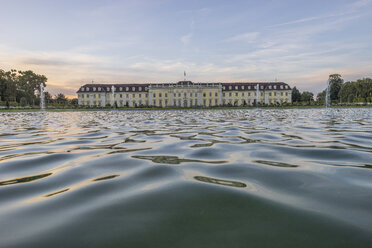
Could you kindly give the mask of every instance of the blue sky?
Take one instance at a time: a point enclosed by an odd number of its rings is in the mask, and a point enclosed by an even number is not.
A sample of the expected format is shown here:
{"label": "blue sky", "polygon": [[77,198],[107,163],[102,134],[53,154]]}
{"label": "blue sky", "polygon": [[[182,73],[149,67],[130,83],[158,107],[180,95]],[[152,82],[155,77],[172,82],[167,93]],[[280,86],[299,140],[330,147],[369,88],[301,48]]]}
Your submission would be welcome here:
{"label": "blue sky", "polygon": [[307,1],[303,0],[231,1],[208,0],[204,1],[148,0],[127,1],[111,0],[102,1],[86,0],[2,0],[0,22],[0,68],[7,70],[14,68],[24,70],[29,69],[48,77],[48,90],[54,94],[60,91],[72,97],[79,86],[92,81],[102,83],[144,83],[175,82],[183,79],[183,71],[187,71],[187,79],[198,82],[274,81],[276,79],[298,87],[302,91],[307,90],[317,93],[324,88],[329,74],[340,73],[346,81],[372,76],[372,0]]}

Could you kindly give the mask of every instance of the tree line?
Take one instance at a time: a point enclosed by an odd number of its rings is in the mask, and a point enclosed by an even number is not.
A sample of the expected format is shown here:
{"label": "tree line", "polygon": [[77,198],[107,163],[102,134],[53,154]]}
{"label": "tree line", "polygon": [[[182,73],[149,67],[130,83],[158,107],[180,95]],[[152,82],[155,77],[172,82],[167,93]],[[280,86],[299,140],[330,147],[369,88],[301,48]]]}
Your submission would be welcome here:
{"label": "tree line", "polygon": [[[5,71],[0,68],[0,105],[6,106],[8,107],[12,106],[19,107],[17,106],[25,107],[27,106],[36,107],[40,106],[40,87],[41,83],[46,88],[47,76],[37,74],[30,70],[25,71],[21,71],[13,69],[9,71]],[[44,93],[45,99],[45,103],[50,106],[56,106],[77,105],[77,99],[67,99],[64,94],[60,93],[53,97],[49,92],[45,91]]]}
{"label": "tree line", "polygon": [[[40,84],[46,87],[47,78],[46,76],[37,74],[30,70],[24,71],[18,71],[14,69],[7,71],[0,69],[0,105],[4,106],[27,107],[27,106],[36,107],[40,106]],[[359,103],[368,103],[372,102],[372,78],[367,78],[359,79],[355,81],[344,82],[340,74],[331,74],[329,77],[329,90],[330,100],[332,104]],[[300,92],[297,87],[293,87],[292,92],[292,104],[303,104],[310,105],[315,104],[322,105],[325,103],[326,95],[326,89],[317,94],[316,101],[314,99],[314,94],[308,91]],[[44,93],[46,106],[51,107],[78,107],[78,99],[67,99],[64,94],[60,93],[53,97],[49,92],[45,91]]]}
{"label": "tree line", "polygon": [[[367,78],[359,79],[355,81],[344,82],[340,74],[331,74],[328,79],[329,85],[329,99],[332,104],[343,104],[364,103],[364,104],[372,102],[372,78]],[[314,97],[313,93],[306,91],[301,93],[296,87],[293,87],[292,92],[292,101],[295,105],[296,103],[315,104],[325,104],[326,98],[326,94],[327,88],[317,94],[316,101],[314,101]]]}

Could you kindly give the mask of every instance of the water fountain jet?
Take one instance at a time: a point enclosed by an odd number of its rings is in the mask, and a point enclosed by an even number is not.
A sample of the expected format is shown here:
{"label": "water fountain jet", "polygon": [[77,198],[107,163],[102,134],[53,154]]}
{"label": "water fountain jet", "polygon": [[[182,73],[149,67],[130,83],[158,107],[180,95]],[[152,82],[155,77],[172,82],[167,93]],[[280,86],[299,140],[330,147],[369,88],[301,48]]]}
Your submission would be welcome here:
{"label": "water fountain jet", "polygon": [[112,84],[111,91],[112,91],[111,106],[114,107],[115,101],[115,88]]}
{"label": "water fountain jet", "polygon": [[40,108],[41,110],[45,110],[45,97],[44,88],[44,84],[42,83],[40,83]]}
{"label": "water fountain jet", "polygon": [[327,108],[329,107],[331,103],[330,98],[330,82],[328,79],[327,84],[327,85],[325,97],[325,107]]}

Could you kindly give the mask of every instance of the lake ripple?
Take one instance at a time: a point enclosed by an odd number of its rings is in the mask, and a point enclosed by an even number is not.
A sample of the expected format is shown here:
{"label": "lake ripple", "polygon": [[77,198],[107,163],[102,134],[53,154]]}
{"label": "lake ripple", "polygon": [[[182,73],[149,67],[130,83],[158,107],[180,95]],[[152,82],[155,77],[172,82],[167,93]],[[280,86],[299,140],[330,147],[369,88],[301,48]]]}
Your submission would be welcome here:
{"label": "lake ripple", "polygon": [[64,112],[22,112],[0,113],[0,247],[234,247],[372,247],[372,108],[346,109],[297,109],[279,110],[259,109],[237,110],[195,110]]}

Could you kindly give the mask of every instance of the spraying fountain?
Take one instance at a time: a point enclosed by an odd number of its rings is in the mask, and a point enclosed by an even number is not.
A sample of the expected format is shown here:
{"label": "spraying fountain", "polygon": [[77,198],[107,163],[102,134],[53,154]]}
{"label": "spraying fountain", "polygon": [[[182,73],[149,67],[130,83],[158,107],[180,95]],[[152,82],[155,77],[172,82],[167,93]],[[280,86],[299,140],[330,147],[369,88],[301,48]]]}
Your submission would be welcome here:
{"label": "spraying fountain", "polygon": [[40,83],[40,108],[41,110],[45,110],[45,97],[44,88],[44,84],[42,83]]}
{"label": "spraying fountain", "polygon": [[114,107],[115,101],[115,88],[112,84],[111,91],[112,91],[111,106]]}
{"label": "spraying fountain", "polygon": [[260,99],[259,95],[260,91],[259,93],[259,84],[257,84],[256,87],[256,106],[259,106],[259,97]]}
{"label": "spraying fountain", "polygon": [[330,82],[328,79],[327,84],[327,85],[325,97],[325,107],[327,108],[329,107],[331,103],[330,98]]}

